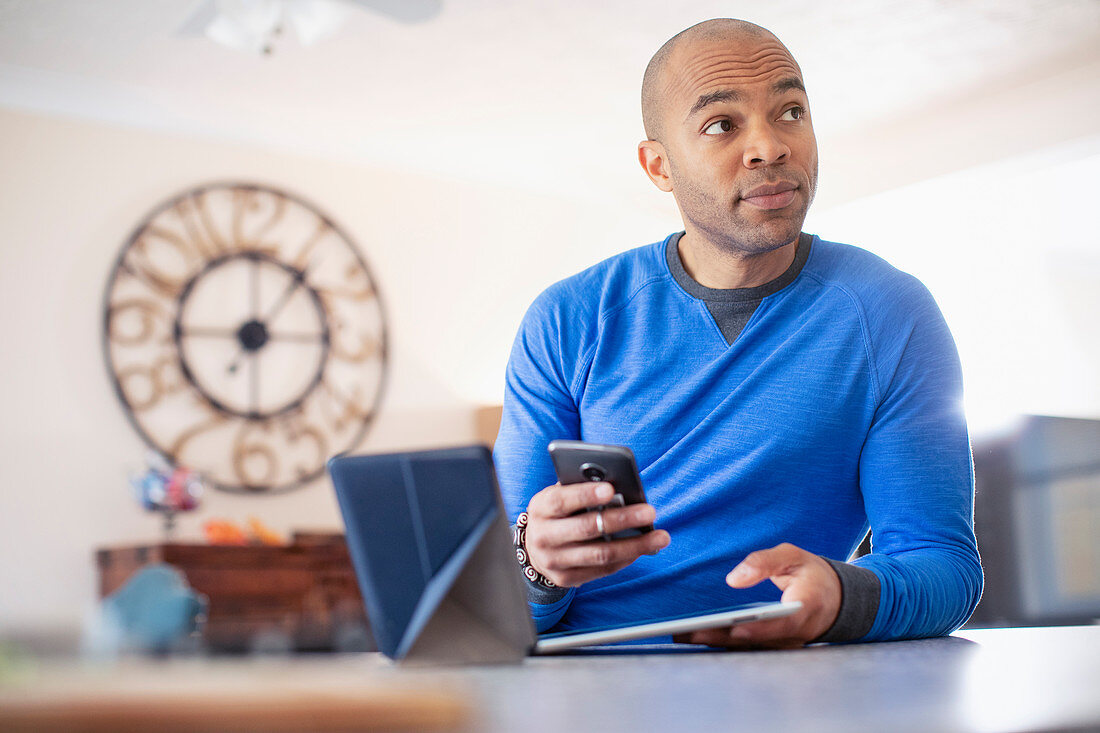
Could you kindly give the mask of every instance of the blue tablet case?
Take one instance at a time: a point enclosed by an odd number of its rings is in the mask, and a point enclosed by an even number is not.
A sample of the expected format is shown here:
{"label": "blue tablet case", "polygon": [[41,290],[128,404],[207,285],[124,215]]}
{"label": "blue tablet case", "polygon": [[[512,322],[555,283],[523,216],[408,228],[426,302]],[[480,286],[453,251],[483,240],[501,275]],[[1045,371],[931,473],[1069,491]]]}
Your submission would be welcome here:
{"label": "blue tablet case", "polygon": [[537,639],[527,606],[522,577],[510,542],[510,529],[498,489],[490,452],[483,446],[466,447],[390,454],[335,457],[328,464],[347,531],[348,546],[378,647],[388,657],[405,662],[515,662],[527,655]]}

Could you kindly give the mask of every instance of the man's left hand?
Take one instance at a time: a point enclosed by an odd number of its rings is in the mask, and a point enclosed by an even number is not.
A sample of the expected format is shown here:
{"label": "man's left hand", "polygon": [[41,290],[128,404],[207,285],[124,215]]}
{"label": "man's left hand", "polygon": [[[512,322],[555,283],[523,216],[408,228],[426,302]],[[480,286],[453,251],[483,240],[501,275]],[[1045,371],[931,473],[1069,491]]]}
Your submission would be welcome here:
{"label": "man's left hand", "polygon": [[728,574],[726,581],[732,588],[747,588],[769,579],[782,591],[782,601],[801,601],[802,609],[792,615],[776,619],[747,623],[724,628],[702,630],[673,637],[678,642],[737,648],[793,648],[802,646],[823,634],[836,621],[841,601],[841,587],[839,578],[831,566],[821,557],[788,543],[751,553]]}

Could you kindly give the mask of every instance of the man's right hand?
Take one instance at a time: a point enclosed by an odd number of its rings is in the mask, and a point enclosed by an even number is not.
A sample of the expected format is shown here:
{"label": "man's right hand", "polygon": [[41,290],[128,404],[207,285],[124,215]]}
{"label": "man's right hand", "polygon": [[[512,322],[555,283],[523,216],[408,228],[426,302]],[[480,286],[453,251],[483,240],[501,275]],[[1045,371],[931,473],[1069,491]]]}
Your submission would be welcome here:
{"label": "man's right hand", "polygon": [[[569,588],[611,574],[625,567],[644,554],[655,554],[670,543],[670,535],[665,530],[655,530],[636,537],[606,541],[599,530],[596,511],[573,515],[578,511],[606,504],[614,494],[613,486],[604,482],[588,482],[568,485],[554,484],[533,496],[527,508],[526,548],[529,561],[538,572],[557,585]],[[654,508],[648,504],[632,504],[624,507],[607,508],[600,513],[605,534],[652,525],[656,517]]]}

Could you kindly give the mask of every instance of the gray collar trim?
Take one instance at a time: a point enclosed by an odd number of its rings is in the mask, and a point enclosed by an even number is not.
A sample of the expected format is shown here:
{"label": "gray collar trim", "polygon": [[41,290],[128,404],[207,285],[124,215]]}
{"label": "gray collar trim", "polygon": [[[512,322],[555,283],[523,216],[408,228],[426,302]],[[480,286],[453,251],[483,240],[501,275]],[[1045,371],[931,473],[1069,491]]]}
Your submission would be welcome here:
{"label": "gray collar trim", "polygon": [[707,301],[737,302],[758,301],[781,290],[793,282],[798,276],[809,257],[813,236],[804,232],[800,234],[793,263],[783,273],[773,280],[759,286],[749,288],[717,289],[706,287],[694,280],[685,270],[678,253],[678,242],[685,232],[680,232],[669,237],[665,249],[665,256],[670,271],[675,281],[690,295],[696,298]]}

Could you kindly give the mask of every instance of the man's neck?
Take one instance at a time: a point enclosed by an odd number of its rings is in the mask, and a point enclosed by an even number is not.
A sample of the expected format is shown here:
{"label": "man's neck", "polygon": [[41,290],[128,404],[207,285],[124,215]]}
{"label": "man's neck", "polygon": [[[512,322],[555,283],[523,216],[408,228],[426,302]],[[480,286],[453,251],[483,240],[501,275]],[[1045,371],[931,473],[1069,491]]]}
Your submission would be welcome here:
{"label": "man's neck", "polygon": [[706,287],[716,289],[750,288],[763,285],[777,278],[790,267],[795,257],[798,239],[771,251],[759,254],[739,256],[723,251],[688,231],[679,239],[678,252],[685,270],[692,279]]}

